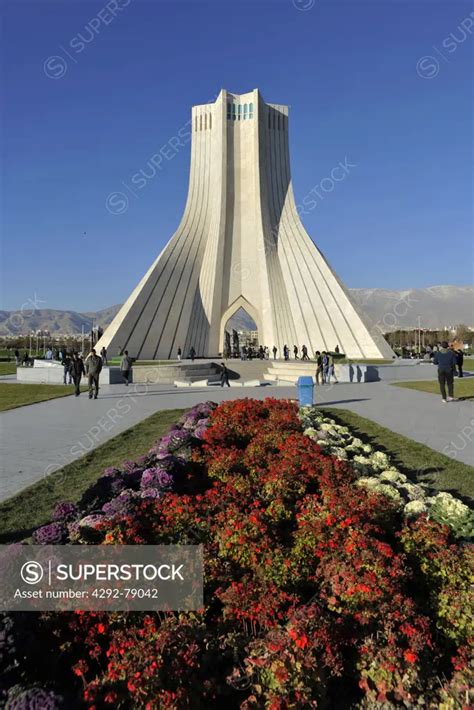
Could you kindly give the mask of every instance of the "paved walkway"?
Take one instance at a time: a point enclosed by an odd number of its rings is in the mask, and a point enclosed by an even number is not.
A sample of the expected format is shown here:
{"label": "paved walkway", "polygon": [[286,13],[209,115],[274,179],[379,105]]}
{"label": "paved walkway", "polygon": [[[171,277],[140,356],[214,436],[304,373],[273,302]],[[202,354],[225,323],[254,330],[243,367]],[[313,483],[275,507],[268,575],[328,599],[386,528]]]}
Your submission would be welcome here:
{"label": "paved walkway", "polygon": [[[270,386],[254,388],[188,388],[179,390],[168,385],[135,385],[128,388],[122,385],[108,385],[101,388],[99,399],[89,401],[85,393],[78,397],[65,397],[4,412],[0,415],[3,454],[0,475],[0,500],[4,500],[84,454],[159,410],[185,408],[207,399],[219,401],[244,397],[296,397],[295,386]],[[315,388],[317,401],[324,405],[349,409],[386,427],[468,464],[474,464],[474,405],[468,401],[443,404],[438,396],[392,386],[383,382],[363,384],[342,384]]]}

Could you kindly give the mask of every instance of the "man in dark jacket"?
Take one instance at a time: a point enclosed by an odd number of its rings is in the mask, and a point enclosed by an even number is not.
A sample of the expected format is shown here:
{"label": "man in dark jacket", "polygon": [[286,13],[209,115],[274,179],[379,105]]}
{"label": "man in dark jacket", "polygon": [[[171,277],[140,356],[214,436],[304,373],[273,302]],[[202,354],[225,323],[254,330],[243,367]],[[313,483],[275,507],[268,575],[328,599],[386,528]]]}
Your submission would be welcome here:
{"label": "man in dark jacket", "polygon": [[463,368],[464,354],[462,350],[458,349],[455,354],[456,354],[456,362],[458,369],[458,373],[459,377],[463,378]]}
{"label": "man in dark jacket", "polygon": [[230,387],[228,370],[224,362],[222,362],[221,365],[221,373],[220,382],[222,388],[226,383],[228,387]]}
{"label": "man in dark jacket", "polygon": [[94,395],[94,399],[97,399],[99,387],[99,375],[102,368],[102,360],[96,353],[95,349],[92,349],[90,354],[86,359],[85,369],[88,377],[89,395],[90,400]]}
{"label": "man in dark jacket", "polygon": [[316,374],[315,378],[316,380],[316,384],[321,384],[320,379],[321,377],[322,383],[324,383],[323,370],[323,358],[319,350],[315,352],[316,360]]}
{"label": "man in dark jacket", "polygon": [[82,376],[85,375],[85,371],[83,362],[78,353],[74,353],[73,358],[70,365],[70,370],[75,387],[75,395],[76,397],[80,395],[80,384]]}
{"label": "man in dark jacket", "polygon": [[62,361],[63,369],[63,379],[64,385],[72,384],[73,380],[71,368],[72,364],[72,361],[68,354],[65,354]]}
{"label": "man in dark jacket", "polygon": [[[441,345],[441,349],[434,353],[433,363],[438,366],[438,378],[442,400],[443,402],[454,401],[454,374],[456,366],[456,356],[453,350],[448,347],[448,344],[445,340]],[[446,397],[446,384],[448,389],[448,397]]]}

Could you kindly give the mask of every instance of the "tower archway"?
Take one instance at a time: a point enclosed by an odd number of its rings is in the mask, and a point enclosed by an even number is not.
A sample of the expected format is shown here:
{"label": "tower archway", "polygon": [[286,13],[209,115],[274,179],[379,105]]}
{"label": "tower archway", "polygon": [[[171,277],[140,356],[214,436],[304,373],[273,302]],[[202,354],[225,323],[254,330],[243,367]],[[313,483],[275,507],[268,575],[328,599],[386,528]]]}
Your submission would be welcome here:
{"label": "tower archway", "polygon": [[241,310],[248,314],[255,324],[255,326],[260,338],[262,333],[262,324],[260,316],[256,308],[246,299],[242,296],[240,296],[226,309],[221,318],[219,336],[219,351],[223,354],[225,343],[225,332],[228,322]]}

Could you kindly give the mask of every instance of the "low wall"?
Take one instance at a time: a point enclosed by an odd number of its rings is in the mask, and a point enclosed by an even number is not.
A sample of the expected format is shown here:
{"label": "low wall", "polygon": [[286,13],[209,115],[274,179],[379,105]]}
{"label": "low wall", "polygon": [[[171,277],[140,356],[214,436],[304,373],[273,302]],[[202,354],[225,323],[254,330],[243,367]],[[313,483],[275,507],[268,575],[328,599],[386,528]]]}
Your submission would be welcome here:
{"label": "low wall", "polygon": [[[44,365],[42,363],[47,361],[35,361],[34,367],[17,367],[17,381],[21,383],[40,384],[64,384],[64,372],[63,367],[60,363],[48,362]],[[119,367],[103,367],[100,376],[100,384],[117,384],[123,382]],[[83,378],[83,383],[85,382],[85,378]]]}

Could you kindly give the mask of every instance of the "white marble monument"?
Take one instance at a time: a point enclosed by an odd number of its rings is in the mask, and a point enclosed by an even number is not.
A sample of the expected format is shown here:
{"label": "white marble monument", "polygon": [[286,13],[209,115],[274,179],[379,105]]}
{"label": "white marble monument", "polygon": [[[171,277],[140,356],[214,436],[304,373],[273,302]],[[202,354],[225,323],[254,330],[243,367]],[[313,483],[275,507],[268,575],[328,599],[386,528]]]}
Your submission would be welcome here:
{"label": "white marble monument", "polygon": [[337,346],[351,358],[391,358],[393,353],[378,329],[369,325],[365,317],[356,309],[343,285],[304,229],[296,210],[290,174],[288,106],[265,103],[258,90],[239,95],[222,90],[214,103],[194,106],[192,110],[192,134],[189,191],[183,216],[177,230],[120,310],[95,347],[99,351],[104,345],[112,357],[126,348],[131,356],[141,359],[174,359],[180,346],[185,357],[193,347],[197,356],[215,357],[223,351],[225,323],[242,307],[257,324],[259,342],[271,348],[276,344],[281,358],[283,346],[306,345],[311,356],[317,350],[332,350]]}

